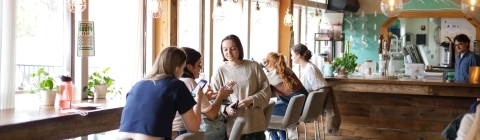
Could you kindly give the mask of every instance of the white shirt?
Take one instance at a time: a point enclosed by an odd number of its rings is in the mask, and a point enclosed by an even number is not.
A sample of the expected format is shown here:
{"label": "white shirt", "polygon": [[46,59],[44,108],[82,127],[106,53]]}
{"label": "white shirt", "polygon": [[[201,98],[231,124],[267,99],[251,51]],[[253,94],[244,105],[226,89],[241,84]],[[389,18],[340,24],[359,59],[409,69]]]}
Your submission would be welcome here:
{"label": "white shirt", "polygon": [[469,113],[467,114],[465,114],[461,121],[461,123],[458,131],[457,132],[457,136],[456,140],[464,140],[470,129],[470,128],[474,122],[475,116],[475,114]]}
{"label": "white shirt", "polygon": [[305,67],[306,68],[300,68],[300,71],[298,75],[301,82],[305,88],[309,93],[313,91],[316,91],[323,87],[328,86],[328,84],[325,79],[322,73],[315,65],[310,62],[308,62]]}

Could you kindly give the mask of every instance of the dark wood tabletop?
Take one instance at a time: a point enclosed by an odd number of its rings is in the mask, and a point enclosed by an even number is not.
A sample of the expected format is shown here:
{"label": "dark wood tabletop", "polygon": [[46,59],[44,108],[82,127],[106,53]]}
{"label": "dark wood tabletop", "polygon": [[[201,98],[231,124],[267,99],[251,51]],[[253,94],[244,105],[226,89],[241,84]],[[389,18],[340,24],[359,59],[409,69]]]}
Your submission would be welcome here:
{"label": "dark wood tabletop", "polygon": [[94,133],[98,133],[116,129],[118,129],[120,121],[121,113],[125,104],[125,100],[104,100],[79,101],[74,101],[73,104],[88,102],[102,105],[95,109],[79,109],[75,108],[75,110],[89,113],[85,116],[83,116],[74,111],[61,111],[57,106],[44,106],[34,105],[25,107],[10,109],[4,109],[0,110],[0,139],[61,139],[82,136]]}

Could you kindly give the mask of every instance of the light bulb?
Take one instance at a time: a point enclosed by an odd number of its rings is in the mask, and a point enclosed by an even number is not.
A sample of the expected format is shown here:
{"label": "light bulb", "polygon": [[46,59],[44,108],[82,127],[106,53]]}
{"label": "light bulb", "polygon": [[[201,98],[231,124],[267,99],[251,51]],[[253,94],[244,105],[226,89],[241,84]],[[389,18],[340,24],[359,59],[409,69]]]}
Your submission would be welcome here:
{"label": "light bulb", "polygon": [[403,10],[403,4],[402,0],[382,0],[380,4],[381,10],[386,16],[390,17],[394,17],[399,15]]}
{"label": "light bulb", "polygon": [[163,13],[162,5],[160,0],[148,0],[150,1],[147,6],[149,15],[153,18],[157,18],[161,17],[161,16]]}
{"label": "light bulb", "polygon": [[293,25],[293,16],[290,12],[289,8],[287,8],[285,17],[284,18],[284,25],[288,27],[294,26]]}
{"label": "light bulb", "polygon": [[224,20],[225,16],[222,5],[220,0],[219,0],[216,7],[215,8],[213,13],[212,14],[212,18],[215,22],[219,22]]}

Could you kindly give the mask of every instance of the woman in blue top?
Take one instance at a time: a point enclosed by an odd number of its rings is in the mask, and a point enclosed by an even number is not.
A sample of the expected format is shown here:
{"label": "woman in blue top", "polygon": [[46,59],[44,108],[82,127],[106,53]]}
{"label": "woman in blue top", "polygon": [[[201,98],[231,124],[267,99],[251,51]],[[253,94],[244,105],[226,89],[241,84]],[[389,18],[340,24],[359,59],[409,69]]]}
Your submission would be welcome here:
{"label": "woman in blue top", "polygon": [[[160,53],[152,67],[152,71],[146,76],[145,80],[140,81],[135,84],[127,95],[126,104],[123,110],[120,124],[119,137],[117,138],[124,139],[159,140],[169,140],[172,132],[172,123],[177,111],[182,116],[186,129],[190,132],[198,132],[201,118],[200,105],[197,105],[194,112],[194,107],[196,103],[185,83],[179,80],[184,71],[186,64],[186,56],[183,51],[175,47],[167,47]],[[204,95],[199,93],[196,97],[200,103]]]}

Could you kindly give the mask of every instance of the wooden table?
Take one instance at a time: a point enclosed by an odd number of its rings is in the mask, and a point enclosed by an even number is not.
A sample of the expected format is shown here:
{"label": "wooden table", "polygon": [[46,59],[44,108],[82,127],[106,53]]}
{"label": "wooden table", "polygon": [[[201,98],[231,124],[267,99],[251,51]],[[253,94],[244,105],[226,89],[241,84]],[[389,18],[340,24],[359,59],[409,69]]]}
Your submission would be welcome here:
{"label": "wooden table", "polygon": [[480,85],[456,82],[412,80],[384,79],[344,78],[326,78],[328,84],[333,86],[335,91],[336,99],[342,118],[341,131],[336,135],[329,135],[330,139],[344,138],[351,139],[407,139],[411,140],[420,139],[444,139],[441,135],[441,131],[452,121],[458,116],[467,112],[470,106],[480,95]]}
{"label": "wooden table", "polygon": [[[103,104],[99,108],[92,110],[81,110],[88,112],[88,115],[82,116],[76,113],[65,113],[60,111],[58,107],[50,106],[31,106],[31,108],[24,108],[6,109],[0,110],[0,140],[19,140],[36,139],[34,140],[43,139],[58,139],[71,138],[118,129],[123,108],[126,103],[122,100],[96,100],[91,102],[94,103]],[[76,101],[73,103],[88,102],[86,101]]]}

